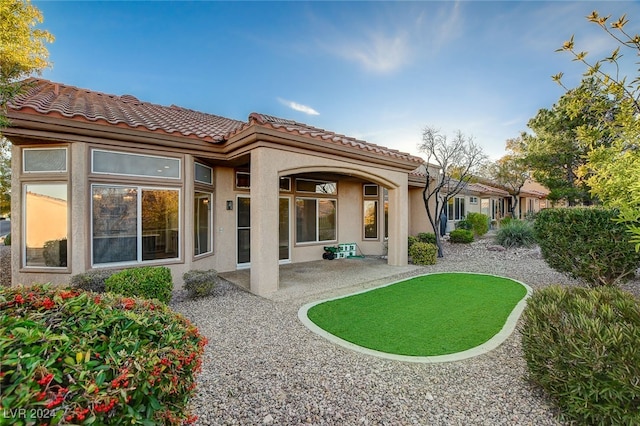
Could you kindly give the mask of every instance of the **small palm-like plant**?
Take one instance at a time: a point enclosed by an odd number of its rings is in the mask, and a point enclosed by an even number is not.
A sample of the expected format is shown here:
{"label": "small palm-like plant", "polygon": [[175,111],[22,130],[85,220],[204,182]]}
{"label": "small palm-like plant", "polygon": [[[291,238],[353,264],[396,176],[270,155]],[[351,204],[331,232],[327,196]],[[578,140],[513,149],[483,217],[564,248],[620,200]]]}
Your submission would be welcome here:
{"label": "small palm-like plant", "polygon": [[536,242],[533,226],[530,222],[521,220],[513,219],[499,229],[496,235],[496,243],[508,248],[515,247],[529,247],[535,244]]}

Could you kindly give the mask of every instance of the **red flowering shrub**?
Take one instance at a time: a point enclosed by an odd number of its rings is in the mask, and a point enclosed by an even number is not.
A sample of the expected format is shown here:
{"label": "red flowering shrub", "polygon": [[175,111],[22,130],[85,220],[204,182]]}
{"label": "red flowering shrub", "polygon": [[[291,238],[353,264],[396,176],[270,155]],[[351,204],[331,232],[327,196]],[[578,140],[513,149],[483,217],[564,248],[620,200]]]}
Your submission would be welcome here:
{"label": "red flowering shrub", "polygon": [[206,340],[189,321],[163,304],[149,300],[42,286],[25,288],[0,288],[0,388],[2,392],[0,424],[24,425],[33,424],[166,424],[177,425],[194,421],[188,410],[188,400],[194,392],[196,375],[200,370]]}

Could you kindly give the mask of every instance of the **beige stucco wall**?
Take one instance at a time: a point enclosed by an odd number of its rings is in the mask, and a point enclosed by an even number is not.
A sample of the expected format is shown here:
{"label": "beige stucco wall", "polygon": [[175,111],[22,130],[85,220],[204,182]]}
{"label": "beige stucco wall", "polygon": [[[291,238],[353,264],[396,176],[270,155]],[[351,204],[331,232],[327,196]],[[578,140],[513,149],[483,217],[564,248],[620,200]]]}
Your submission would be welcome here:
{"label": "beige stucco wall", "polygon": [[[409,188],[408,197],[409,201],[408,205],[409,217],[409,235],[415,236],[416,235],[423,232],[435,233],[429,221],[423,199],[422,188],[411,187]],[[431,211],[435,211],[435,196],[430,199],[430,205]]]}

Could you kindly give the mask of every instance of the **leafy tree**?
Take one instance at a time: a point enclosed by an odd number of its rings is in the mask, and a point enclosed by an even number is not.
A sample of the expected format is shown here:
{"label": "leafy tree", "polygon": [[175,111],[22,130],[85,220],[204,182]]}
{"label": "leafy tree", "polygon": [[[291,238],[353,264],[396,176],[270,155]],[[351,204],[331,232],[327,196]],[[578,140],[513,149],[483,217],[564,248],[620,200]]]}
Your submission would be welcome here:
{"label": "leafy tree", "polygon": [[[427,126],[423,132],[422,142],[418,147],[419,151],[426,155],[426,162],[424,167],[426,176],[426,183],[423,192],[423,200],[429,221],[435,231],[438,257],[443,257],[442,246],[439,231],[440,217],[449,200],[459,193],[469,182],[476,169],[487,159],[480,146],[476,144],[472,137],[468,137],[458,131],[454,137],[450,140],[438,130]],[[431,208],[431,199],[435,199],[435,208]]]}
{"label": "leafy tree", "polygon": [[[578,88],[567,91],[551,109],[542,109],[528,122],[528,126],[535,134],[522,134],[520,138],[522,152],[535,180],[547,187],[550,191],[548,198],[554,203],[563,199],[570,206],[580,204],[591,205],[594,200],[587,183],[580,173],[584,166],[589,148],[579,140],[579,132],[582,127],[601,122],[603,117],[602,111],[611,107],[611,103],[596,81],[588,78]],[[580,114],[575,114],[575,102],[586,97],[593,101],[583,105]]]}
{"label": "leafy tree", "polygon": [[11,168],[10,145],[8,141],[0,136],[0,215],[10,214],[11,184]]}
{"label": "leafy tree", "polygon": [[508,153],[499,159],[490,166],[491,177],[495,182],[503,187],[511,195],[512,201],[512,209],[514,218],[518,209],[519,196],[522,188],[527,181],[531,178],[530,168],[523,154],[523,150],[524,142],[522,137],[508,140],[506,146]]}
{"label": "leafy tree", "polygon": [[33,73],[38,73],[51,65],[48,60],[48,53],[45,43],[53,42],[54,38],[48,31],[34,28],[43,21],[42,13],[27,0],[3,0],[0,4],[0,128],[8,126],[5,111],[7,102],[21,90],[21,85],[17,81],[27,77]]}
{"label": "leafy tree", "polygon": [[[24,85],[21,81],[33,73],[39,73],[45,68],[51,66],[48,60],[48,52],[45,44],[53,42],[54,38],[48,31],[34,28],[43,21],[42,13],[27,0],[0,0],[0,130],[10,124],[6,116],[6,104],[23,89]],[[10,145],[6,139],[0,137],[0,214],[7,214],[10,210],[11,165],[10,150]]]}
{"label": "leafy tree", "polygon": [[[629,231],[633,235],[631,242],[636,244],[636,251],[640,249],[640,71],[636,67],[635,76],[624,75],[621,71],[637,65],[625,63],[622,50],[631,52],[636,59],[640,54],[640,35],[629,32],[626,28],[629,22],[625,15],[610,23],[610,16],[602,16],[595,10],[587,17],[588,21],[598,26],[615,41],[616,47],[608,57],[591,62],[587,58],[588,52],[576,50],[574,37],[564,43],[558,51],[570,53],[575,61],[582,62],[587,69],[584,75],[596,82],[602,93],[606,94],[608,102],[598,102],[587,92],[573,99],[569,106],[572,117],[578,117],[586,107],[595,109],[600,115],[600,121],[584,123],[577,132],[581,146],[587,149],[585,166],[581,171],[593,194],[600,198],[605,205],[620,209],[619,221],[626,223]],[[562,85],[562,72],[552,78]]]}

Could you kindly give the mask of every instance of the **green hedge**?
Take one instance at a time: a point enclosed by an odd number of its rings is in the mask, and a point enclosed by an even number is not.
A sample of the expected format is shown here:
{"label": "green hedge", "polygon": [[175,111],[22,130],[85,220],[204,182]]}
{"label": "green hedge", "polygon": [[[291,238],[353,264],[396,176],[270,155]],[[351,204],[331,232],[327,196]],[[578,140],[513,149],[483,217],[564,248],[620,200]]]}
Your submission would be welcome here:
{"label": "green hedge", "polygon": [[157,299],[165,303],[169,303],[172,295],[173,285],[171,273],[168,267],[141,267],[139,268],[125,269],[110,276],[105,282],[105,288],[107,292],[112,292],[123,295],[141,297],[149,299]]}
{"label": "green hedge", "polygon": [[156,424],[180,425],[196,420],[190,413],[188,402],[194,391],[206,340],[190,322],[161,303],[111,294],[98,294],[79,290],[35,286],[28,288],[18,287],[0,288],[0,386],[2,393],[0,423],[22,426],[37,424],[151,425]]}
{"label": "green hedge", "polygon": [[453,243],[469,243],[473,242],[474,238],[474,234],[472,231],[464,229],[457,229],[450,232],[450,241]]}
{"label": "green hedge", "polygon": [[422,232],[424,233],[419,233],[417,236],[417,241],[425,243],[436,244],[436,236],[434,233]]}
{"label": "green hedge", "polygon": [[104,293],[106,290],[106,281],[109,277],[118,272],[119,271],[114,270],[95,269],[97,270],[92,270],[72,276],[69,284],[71,287],[87,291],[91,291],[99,293]]}
{"label": "green hedge", "polygon": [[629,294],[613,287],[583,288],[567,288],[553,286],[533,293],[523,314],[522,343],[530,380],[544,388],[560,407],[567,420],[586,425],[640,425],[640,308],[639,301]]}
{"label": "green hedge", "polygon": [[409,255],[411,258],[413,263],[419,265],[431,265],[436,264],[437,253],[438,251],[437,246],[433,244],[424,242],[415,242],[411,247],[409,251]]}
{"label": "green hedge", "polygon": [[583,280],[591,286],[606,285],[617,285],[625,282],[634,277],[636,270],[640,264],[640,253],[636,253],[626,226],[614,221],[618,214],[615,210],[599,208],[559,208],[542,210],[538,213],[534,226],[536,238],[540,247],[543,258],[555,270],[565,273],[574,278]]}

